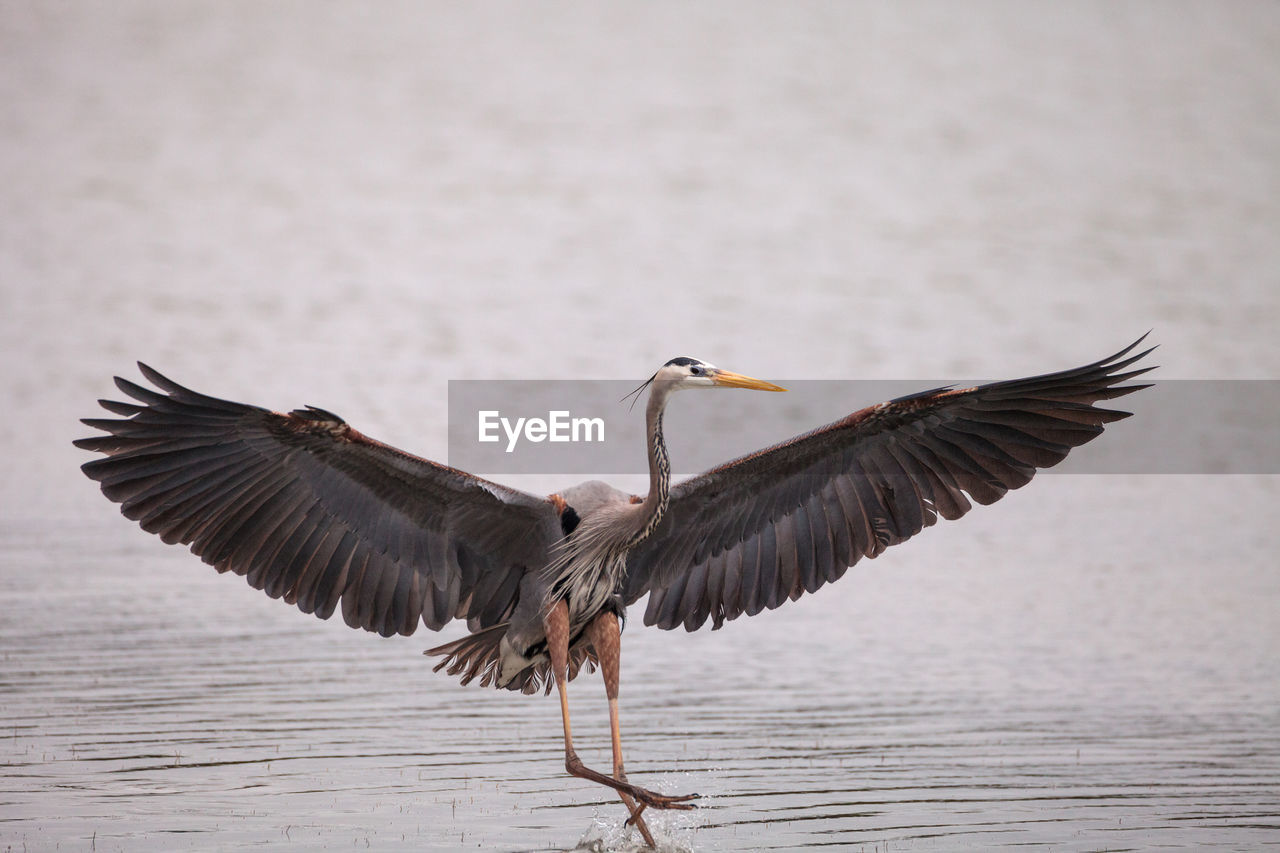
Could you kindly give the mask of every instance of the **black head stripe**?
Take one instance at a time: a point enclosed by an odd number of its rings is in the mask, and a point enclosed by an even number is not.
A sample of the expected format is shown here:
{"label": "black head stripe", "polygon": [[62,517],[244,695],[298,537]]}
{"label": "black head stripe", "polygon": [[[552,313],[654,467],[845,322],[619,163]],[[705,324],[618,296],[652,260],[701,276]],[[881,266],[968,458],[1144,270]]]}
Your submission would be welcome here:
{"label": "black head stripe", "polygon": [[566,506],[560,517],[560,521],[563,533],[566,537],[573,532],[580,522],[580,517],[572,506]]}

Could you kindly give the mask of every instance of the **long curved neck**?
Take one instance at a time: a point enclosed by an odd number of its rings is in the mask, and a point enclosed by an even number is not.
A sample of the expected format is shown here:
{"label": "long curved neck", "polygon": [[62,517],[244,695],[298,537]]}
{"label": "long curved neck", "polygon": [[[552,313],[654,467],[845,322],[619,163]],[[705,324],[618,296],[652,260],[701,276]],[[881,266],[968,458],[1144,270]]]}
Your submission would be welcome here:
{"label": "long curved neck", "polygon": [[638,532],[633,542],[637,543],[649,535],[661,521],[667,509],[669,500],[670,464],[663,432],[663,415],[670,389],[655,385],[649,397],[646,412],[646,421],[650,484],[648,493],[642,505]]}

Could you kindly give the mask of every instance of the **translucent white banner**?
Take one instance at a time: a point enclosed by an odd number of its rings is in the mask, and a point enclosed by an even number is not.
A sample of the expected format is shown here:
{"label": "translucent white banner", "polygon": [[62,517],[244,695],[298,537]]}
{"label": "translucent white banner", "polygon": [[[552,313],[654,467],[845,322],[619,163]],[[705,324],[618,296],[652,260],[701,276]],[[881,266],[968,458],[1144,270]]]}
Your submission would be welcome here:
{"label": "translucent white banner", "polygon": [[[622,399],[635,388],[635,382],[604,380],[462,380],[449,382],[449,464],[479,474],[646,474],[645,393],[634,405]],[[1049,471],[1062,473],[1215,474],[1280,474],[1280,380],[1161,380],[1153,386],[1099,405],[1133,413],[1133,417],[1108,425],[1103,435],[1072,452],[1065,462]],[[663,424],[673,471],[690,475],[809,431],[870,405],[938,386],[968,387],[980,382],[937,380],[783,380],[787,395],[728,389],[680,391],[669,402]]]}

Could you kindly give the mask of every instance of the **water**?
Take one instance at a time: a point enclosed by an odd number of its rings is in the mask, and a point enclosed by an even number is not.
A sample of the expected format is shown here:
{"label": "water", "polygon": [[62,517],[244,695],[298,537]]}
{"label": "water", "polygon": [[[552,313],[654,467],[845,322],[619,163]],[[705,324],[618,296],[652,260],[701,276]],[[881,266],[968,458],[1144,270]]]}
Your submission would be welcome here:
{"label": "water", "polygon": [[[596,787],[563,775],[557,702],[462,687],[430,671],[431,634],[384,640],[304,616],[134,529],[79,475],[78,423],[137,357],[202,390],[281,408],[312,403],[340,412],[364,432],[436,459],[445,456],[447,379],[640,378],[679,353],[771,379],[1013,376],[1071,365],[1113,351],[1153,325],[1164,378],[1280,377],[1279,98],[1280,12],[1267,5],[1080,4],[1052,10],[1013,4],[878,7],[831,4],[392,6],[119,3],[0,8],[0,95],[8,108],[0,141],[0,432],[7,458],[0,498],[0,849],[560,849],[626,846],[622,807]],[[629,774],[641,785],[704,795],[699,811],[648,817],[669,846],[700,851],[827,846],[854,849],[1259,849],[1280,838],[1280,591],[1275,476],[1054,476],[853,569],[839,584],[774,612],[692,635],[643,628],[636,607],[623,639],[622,716]],[[571,685],[577,745],[589,764],[608,764],[607,714],[597,675]],[[560,477],[503,478],[540,493],[567,485]]]}
{"label": "water", "polygon": [[[1263,845],[1275,840],[1280,771],[1280,700],[1274,610],[1280,586],[1263,555],[1216,562],[1210,542],[1175,562],[1152,557],[1151,541],[1177,538],[1203,511],[1226,513],[1239,490],[1202,489],[1199,478],[1052,478],[996,507],[867,564],[829,591],[712,634],[663,633],[632,624],[624,635],[623,717],[631,776],[656,787],[705,795],[698,813],[653,816],[654,828],[678,845],[696,849],[758,849],[831,844],[876,849],[1034,845],[1071,850]],[[562,775],[556,702],[458,686],[429,671],[422,637],[381,640],[302,616],[124,526],[94,520],[68,536],[62,530],[4,529],[5,558],[27,570],[5,581],[5,834],[33,847],[93,840],[98,849],[258,846],[265,843],[402,848],[571,848],[598,821],[605,838],[621,838],[622,808],[598,789]],[[602,687],[594,675],[571,685],[579,747],[590,762],[608,764],[608,738]],[[1263,529],[1275,491],[1270,479],[1244,483],[1258,508],[1238,518],[1241,526]],[[1201,496],[1152,523],[1142,510],[1165,493],[1170,481]]]}

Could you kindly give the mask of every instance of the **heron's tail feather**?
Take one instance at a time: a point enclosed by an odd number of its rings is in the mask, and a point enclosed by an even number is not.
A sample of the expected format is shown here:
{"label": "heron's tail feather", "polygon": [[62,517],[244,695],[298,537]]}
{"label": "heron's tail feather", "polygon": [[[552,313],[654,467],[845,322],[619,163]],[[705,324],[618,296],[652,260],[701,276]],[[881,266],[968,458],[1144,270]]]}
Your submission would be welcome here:
{"label": "heron's tail feather", "polygon": [[[554,683],[550,662],[545,655],[520,672],[505,685],[498,684],[501,657],[500,643],[510,624],[505,622],[468,635],[452,642],[426,650],[423,654],[444,657],[432,670],[437,672],[444,669],[448,675],[461,675],[461,684],[466,685],[478,678],[480,686],[504,687],[531,695],[542,689],[544,693],[549,693]],[[568,677],[571,681],[585,665],[587,673],[593,671],[597,663],[594,650],[584,642],[570,648]]]}

